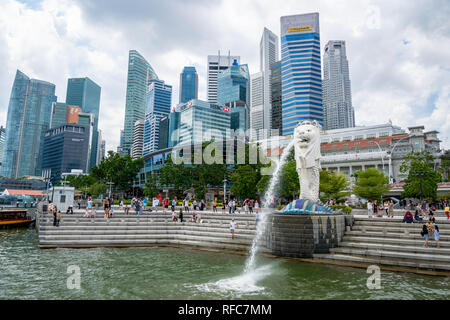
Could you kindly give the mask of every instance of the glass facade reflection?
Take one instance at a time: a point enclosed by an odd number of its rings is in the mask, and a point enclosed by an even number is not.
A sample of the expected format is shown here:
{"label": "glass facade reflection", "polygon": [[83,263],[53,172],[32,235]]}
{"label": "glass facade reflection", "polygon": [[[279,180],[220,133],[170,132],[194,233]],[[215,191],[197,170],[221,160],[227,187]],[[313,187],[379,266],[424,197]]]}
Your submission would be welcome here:
{"label": "glass facade reflection", "polygon": [[7,177],[37,176],[41,176],[42,156],[42,152],[44,132],[49,129],[52,103],[56,101],[55,92],[55,85],[51,83],[39,80],[31,79],[19,70],[17,70],[11,93],[8,109],[3,161],[0,175]]}
{"label": "glass facade reflection", "polygon": [[180,75],[180,92],[179,103],[185,103],[190,100],[198,98],[198,75],[196,71],[195,67],[185,67]]}

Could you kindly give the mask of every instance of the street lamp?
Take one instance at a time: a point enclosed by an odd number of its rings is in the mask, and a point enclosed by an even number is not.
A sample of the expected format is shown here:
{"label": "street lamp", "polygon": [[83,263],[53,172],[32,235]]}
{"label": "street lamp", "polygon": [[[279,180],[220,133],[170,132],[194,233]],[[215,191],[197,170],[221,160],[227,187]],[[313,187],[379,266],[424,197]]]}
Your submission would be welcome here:
{"label": "street lamp", "polygon": [[[381,158],[382,162],[383,174],[384,172],[384,155],[382,154]],[[373,141],[378,147],[380,151],[380,153],[383,153],[383,152],[378,142],[374,141]]]}
{"label": "street lamp", "polygon": [[225,206],[226,198],[226,183],[227,181],[226,176],[223,181],[224,185],[223,184],[224,190],[224,200],[223,202]]}
{"label": "street lamp", "polygon": [[422,202],[422,197],[423,193],[422,186],[422,181],[427,175],[428,177],[428,172],[420,171],[416,171],[418,172],[411,173],[411,175],[418,178],[419,179],[420,187],[420,202]]}
{"label": "street lamp", "polygon": [[398,143],[405,139],[409,138],[409,136],[407,137],[405,137],[398,140],[394,145],[388,152],[389,168],[389,183],[392,184],[393,182],[392,164],[392,155],[394,150]]}

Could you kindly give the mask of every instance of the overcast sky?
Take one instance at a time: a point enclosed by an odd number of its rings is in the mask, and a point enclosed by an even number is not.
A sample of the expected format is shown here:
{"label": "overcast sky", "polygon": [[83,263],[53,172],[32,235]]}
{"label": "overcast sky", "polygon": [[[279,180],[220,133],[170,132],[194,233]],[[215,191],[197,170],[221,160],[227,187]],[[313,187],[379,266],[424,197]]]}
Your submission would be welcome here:
{"label": "overcast sky", "polygon": [[251,74],[259,71],[259,44],[264,26],[279,36],[281,16],[314,12],[320,12],[321,55],[327,40],[346,40],[353,100],[357,125],[372,125],[390,121],[404,128],[415,125],[424,125],[427,130],[437,130],[445,148],[450,148],[450,18],[450,0],[422,1],[351,1],[329,0],[319,1],[227,0],[171,1],[149,0],[0,0],[0,125],[5,126],[10,93],[16,70],[20,70],[33,78],[55,83],[58,101],[65,101],[67,81],[69,77],[89,77],[102,87],[99,123],[108,150],[116,150],[124,120],[128,51],[135,48],[146,58],[161,79],[173,86],[173,104],[178,103],[179,75],[184,66],[193,65],[199,74],[199,98],[206,100],[206,69],[207,55],[217,54],[218,49],[224,54],[240,55],[242,63],[248,63]]}

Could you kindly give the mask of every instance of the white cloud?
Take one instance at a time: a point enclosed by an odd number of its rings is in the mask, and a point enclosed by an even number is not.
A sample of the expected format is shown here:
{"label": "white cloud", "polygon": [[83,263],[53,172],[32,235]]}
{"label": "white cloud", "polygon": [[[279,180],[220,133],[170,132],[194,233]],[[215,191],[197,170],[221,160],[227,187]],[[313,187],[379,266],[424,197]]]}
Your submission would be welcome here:
{"label": "white cloud", "polygon": [[[291,0],[281,2],[236,0],[232,1],[158,1],[136,0],[131,4],[127,1],[101,0],[91,1],[43,0],[40,5],[31,7],[14,0],[3,0],[0,5],[0,104],[0,124],[5,125],[8,102],[15,71],[19,69],[31,77],[54,83],[60,102],[65,100],[67,78],[88,76],[102,87],[99,126],[107,143],[107,150],[116,150],[124,118],[128,51],[135,48],[149,61],[161,79],[173,86],[173,104],[178,102],[179,75],[185,65],[195,65],[199,74],[199,98],[206,99],[206,55],[231,51],[231,55],[241,55],[241,63],[248,63],[251,74],[259,70],[259,42],[264,26],[279,35],[280,16],[300,13],[319,12],[322,48],[328,40],[346,40],[354,105],[358,124],[377,124],[390,120],[403,127],[424,123],[427,130],[438,129],[445,148],[450,148],[448,89],[450,82],[449,72],[450,30],[448,1],[357,1],[329,0],[310,2]],[[436,98],[434,106],[426,105],[434,94]]]}

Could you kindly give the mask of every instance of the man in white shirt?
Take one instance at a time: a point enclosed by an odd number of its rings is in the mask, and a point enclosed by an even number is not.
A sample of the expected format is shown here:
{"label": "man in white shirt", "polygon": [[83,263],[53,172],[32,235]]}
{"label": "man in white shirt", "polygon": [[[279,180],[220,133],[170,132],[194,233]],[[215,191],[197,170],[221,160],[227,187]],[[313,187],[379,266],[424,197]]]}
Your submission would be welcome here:
{"label": "man in white shirt", "polygon": [[158,198],[154,198],[153,201],[153,206],[156,214],[157,210],[159,204],[159,200]]}

